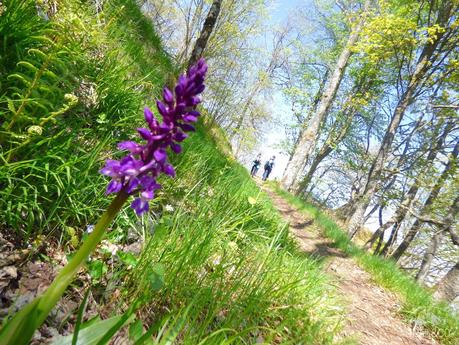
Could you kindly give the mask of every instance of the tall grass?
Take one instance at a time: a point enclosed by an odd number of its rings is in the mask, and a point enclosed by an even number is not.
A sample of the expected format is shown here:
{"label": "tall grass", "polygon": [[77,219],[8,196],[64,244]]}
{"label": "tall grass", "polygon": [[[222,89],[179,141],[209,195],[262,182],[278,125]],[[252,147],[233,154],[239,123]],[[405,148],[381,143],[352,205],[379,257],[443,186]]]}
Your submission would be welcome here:
{"label": "tall grass", "polygon": [[[152,234],[149,238],[137,265],[128,280],[124,294],[127,303],[143,298],[148,301],[141,312],[149,322],[158,322],[164,315],[177,317],[186,309],[187,313],[176,335],[182,344],[197,344],[252,343],[262,340],[266,343],[299,344],[331,344],[341,322],[339,302],[318,264],[298,254],[295,244],[288,235],[288,227],[280,218],[270,202],[251,179],[245,169],[222,154],[208,135],[202,126],[186,145],[184,154],[176,164],[180,179],[176,181],[163,181],[164,188],[158,202],[170,204],[175,210],[170,214],[158,207],[157,214],[161,214],[160,219],[146,226],[145,232]],[[165,268],[165,285],[163,289],[146,297],[145,292],[149,283],[150,269],[159,264]]]}
{"label": "tall grass", "polygon": [[434,301],[430,292],[418,284],[409,276],[400,270],[393,261],[377,256],[370,255],[351,242],[346,234],[331,218],[316,207],[298,198],[283,190],[279,186],[275,186],[276,192],[283,197],[293,205],[313,218],[318,225],[322,228],[324,235],[333,240],[336,247],[355,258],[357,263],[368,272],[369,272],[376,283],[396,293],[400,297],[403,304],[400,312],[406,319],[419,325],[423,326],[433,332],[444,344],[456,344],[459,337],[459,316],[452,311],[447,304]]}

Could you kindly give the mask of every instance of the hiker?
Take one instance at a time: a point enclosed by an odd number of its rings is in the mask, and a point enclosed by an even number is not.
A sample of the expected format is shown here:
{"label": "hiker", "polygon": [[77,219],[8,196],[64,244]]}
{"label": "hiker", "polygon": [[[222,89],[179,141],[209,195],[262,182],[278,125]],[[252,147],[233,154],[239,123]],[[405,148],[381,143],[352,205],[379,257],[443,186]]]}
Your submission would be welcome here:
{"label": "hiker", "polygon": [[275,156],[272,156],[269,161],[266,162],[264,166],[264,171],[262,180],[265,181],[267,180],[274,166],[274,164]]}
{"label": "hiker", "polygon": [[253,165],[251,169],[251,176],[253,177],[257,174],[259,167],[261,164],[261,154],[258,154],[256,158],[253,162]]}

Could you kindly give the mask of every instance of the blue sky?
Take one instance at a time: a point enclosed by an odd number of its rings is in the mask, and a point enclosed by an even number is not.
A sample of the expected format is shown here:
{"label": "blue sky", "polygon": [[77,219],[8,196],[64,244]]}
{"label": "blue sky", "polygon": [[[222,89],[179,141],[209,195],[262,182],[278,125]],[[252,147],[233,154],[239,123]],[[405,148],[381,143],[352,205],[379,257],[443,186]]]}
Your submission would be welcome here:
{"label": "blue sky", "polygon": [[[276,162],[275,167],[270,177],[280,179],[282,176],[288,161],[288,157],[275,148],[275,145],[285,138],[285,133],[282,123],[288,123],[292,122],[292,113],[289,104],[285,102],[281,89],[272,94],[272,98],[270,102],[273,107],[269,110],[272,112],[272,116],[277,124],[274,124],[266,134],[260,150],[254,153],[254,157],[259,151],[262,155],[263,161],[268,160],[272,155],[276,155]],[[286,22],[290,12],[299,6],[304,5],[308,1],[292,0],[276,0],[268,10],[270,15],[270,21],[273,27],[279,26]],[[267,42],[271,41],[270,33],[267,33]]]}

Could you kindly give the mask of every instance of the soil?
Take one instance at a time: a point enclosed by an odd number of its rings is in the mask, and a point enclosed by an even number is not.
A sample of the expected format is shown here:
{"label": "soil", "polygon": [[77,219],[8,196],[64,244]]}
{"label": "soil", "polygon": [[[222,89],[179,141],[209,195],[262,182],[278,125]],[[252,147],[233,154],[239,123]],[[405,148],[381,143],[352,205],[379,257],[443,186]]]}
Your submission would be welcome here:
{"label": "soil", "polygon": [[324,266],[344,300],[346,312],[344,326],[338,336],[338,340],[353,339],[359,344],[370,345],[399,345],[403,344],[410,345],[438,344],[428,333],[415,325],[410,325],[405,322],[398,312],[401,306],[400,301],[397,296],[376,285],[369,274],[360,268],[354,260],[346,254],[333,246],[332,241],[321,234],[321,229],[314,224],[314,220],[298,210],[281,197],[272,191],[263,187],[270,197],[282,216],[289,222],[291,234],[295,237],[301,250],[318,259],[324,261]]}

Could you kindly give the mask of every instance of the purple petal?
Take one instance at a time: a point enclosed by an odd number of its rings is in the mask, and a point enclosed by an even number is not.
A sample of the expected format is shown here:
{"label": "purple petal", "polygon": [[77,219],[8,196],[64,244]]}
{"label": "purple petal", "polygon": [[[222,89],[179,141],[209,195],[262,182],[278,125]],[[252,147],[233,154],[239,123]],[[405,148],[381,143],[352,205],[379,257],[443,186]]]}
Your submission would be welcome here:
{"label": "purple petal", "polygon": [[199,104],[200,102],[201,104],[201,100],[200,97],[196,96],[192,97],[192,105],[194,106]]}
{"label": "purple petal", "polygon": [[166,134],[161,134],[157,135],[153,135],[151,139],[154,141],[157,141],[162,139],[166,137]]}
{"label": "purple petal", "polygon": [[147,107],[145,107],[144,110],[144,117],[147,123],[149,124],[153,122],[154,116],[151,110]]}
{"label": "purple petal", "polygon": [[163,90],[163,97],[165,102],[171,104],[175,101],[174,100],[173,94],[166,86]]}
{"label": "purple petal", "polygon": [[186,89],[185,92],[186,94],[190,94],[192,91],[193,90],[196,88],[197,84],[196,85],[195,81],[194,81],[190,83],[189,84]]}
{"label": "purple petal", "polygon": [[121,142],[118,144],[118,148],[121,150],[126,150],[131,152],[132,153],[137,154],[141,152],[142,152],[142,146],[132,141],[123,141],[125,142]]}
{"label": "purple petal", "polygon": [[200,58],[199,59],[196,64],[198,68],[201,68],[206,65],[205,59],[202,57]]}
{"label": "purple petal", "polygon": [[168,111],[166,105],[160,101],[157,101],[157,108],[159,112],[162,116],[166,116],[168,115]]}
{"label": "purple petal", "polygon": [[138,216],[147,211],[148,211],[149,207],[148,201],[144,200],[140,198],[136,198],[131,204],[131,208],[133,208]]}
{"label": "purple petal", "polygon": [[137,130],[140,135],[143,139],[147,140],[147,141],[152,139],[152,134],[148,129],[144,128],[137,128]]}
{"label": "purple petal", "polygon": [[194,91],[194,94],[198,94],[203,92],[205,90],[205,86],[204,84],[200,84],[202,85],[198,85],[193,91]]}
{"label": "purple petal", "polygon": [[189,114],[185,114],[187,115],[184,115],[183,119],[185,120],[183,121],[190,122],[195,122],[197,121],[197,117],[193,115]]}
{"label": "purple petal", "polygon": [[127,191],[128,193],[132,193],[137,187],[140,183],[140,180],[138,178],[134,177],[135,178],[131,179],[128,185]]}
{"label": "purple petal", "polygon": [[193,107],[200,103],[201,101],[198,96],[194,96],[192,97],[187,99],[186,101],[186,105],[192,107]]}
{"label": "purple petal", "polygon": [[184,140],[188,137],[188,135],[180,131],[178,131],[173,135],[173,139],[178,142],[182,142]]}
{"label": "purple petal", "polygon": [[183,129],[186,132],[191,131],[195,131],[195,127],[194,127],[191,125],[184,123],[186,124],[179,124],[179,127]]}
{"label": "purple petal", "polygon": [[157,183],[155,179],[153,177],[146,175],[145,175],[140,178],[142,186],[145,190],[157,190],[161,188],[161,185]]}
{"label": "purple petal", "polygon": [[112,180],[111,180],[107,186],[106,190],[106,194],[116,193],[120,191],[123,185],[120,181],[114,179]]}
{"label": "purple petal", "polygon": [[177,97],[178,98],[182,97],[184,92],[184,89],[182,85],[178,84],[177,85],[175,88],[175,93]]}
{"label": "purple petal", "polygon": [[161,122],[160,128],[161,132],[168,132],[174,127],[173,123],[167,123],[163,122],[162,124]]}
{"label": "purple petal", "polygon": [[152,159],[151,161],[146,164],[141,164],[143,165],[139,167],[138,171],[139,173],[143,173],[149,171],[156,173],[155,169],[158,169],[158,165],[157,161]]}
{"label": "purple petal", "polygon": [[124,161],[124,158],[120,170],[120,172],[124,174],[124,175],[133,176],[137,175],[140,171],[144,164],[142,161],[136,160],[131,157],[128,157],[132,159]]}
{"label": "purple petal", "polygon": [[170,177],[175,177],[176,175],[175,169],[174,169],[172,165],[168,164],[165,164],[163,167],[163,172],[167,175],[172,176]]}
{"label": "purple petal", "polygon": [[170,146],[173,151],[178,154],[179,153],[183,150],[182,149],[181,145],[175,143],[171,143]]}
{"label": "purple petal", "polygon": [[100,173],[107,176],[114,177],[118,176],[118,175],[120,168],[120,162],[116,160],[108,160],[107,159],[106,164],[100,171]]}
{"label": "purple petal", "polygon": [[167,158],[167,153],[164,149],[160,148],[161,149],[157,149],[154,153],[154,158],[159,162],[164,162]]}
{"label": "purple petal", "polygon": [[151,190],[146,190],[141,193],[141,198],[146,200],[150,200],[154,198],[154,192]]}
{"label": "purple petal", "polygon": [[188,76],[190,77],[194,74],[196,73],[198,67],[195,65],[191,67],[190,67],[187,73]]}
{"label": "purple petal", "polygon": [[184,103],[180,103],[176,105],[175,110],[175,114],[178,114],[176,115],[183,113],[186,108],[186,104]]}

